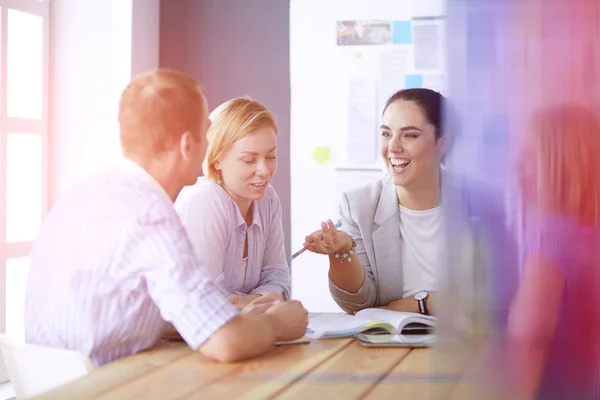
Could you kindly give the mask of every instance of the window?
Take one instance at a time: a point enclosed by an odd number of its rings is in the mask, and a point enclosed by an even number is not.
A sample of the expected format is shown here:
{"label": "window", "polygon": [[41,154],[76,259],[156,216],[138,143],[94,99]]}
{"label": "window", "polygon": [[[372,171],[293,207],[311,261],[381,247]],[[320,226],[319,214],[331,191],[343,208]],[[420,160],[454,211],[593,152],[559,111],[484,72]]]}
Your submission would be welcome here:
{"label": "window", "polygon": [[[0,332],[5,332],[13,340],[24,340],[24,300],[31,248],[48,207],[48,98],[49,6],[48,1],[34,0],[0,0],[0,219]],[[0,368],[0,383],[8,379]]]}

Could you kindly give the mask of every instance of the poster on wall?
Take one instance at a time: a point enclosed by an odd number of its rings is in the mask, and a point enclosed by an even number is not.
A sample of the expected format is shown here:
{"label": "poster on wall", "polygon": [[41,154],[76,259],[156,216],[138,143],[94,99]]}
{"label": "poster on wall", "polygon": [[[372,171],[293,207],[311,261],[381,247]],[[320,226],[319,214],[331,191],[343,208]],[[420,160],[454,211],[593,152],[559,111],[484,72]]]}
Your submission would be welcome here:
{"label": "poster on wall", "polygon": [[416,18],[412,20],[413,27],[414,49],[414,66],[415,70],[438,70],[442,68],[441,27],[438,22],[440,18],[428,17],[426,18]]}
{"label": "poster on wall", "polygon": [[375,45],[392,44],[392,25],[390,21],[380,21],[376,20],[372,21],[337,21],[337,46]]}
{"label": "poster on wall", "polygon": [[428,88],[446,94],[445,64],[444,55],[444,41],[445,17],[436,16],[434,17],[425,17],[413,18],[412,23],[413,27],[414,53],[413,76],[409,79],[407,83],[414,87],[419,87]]}

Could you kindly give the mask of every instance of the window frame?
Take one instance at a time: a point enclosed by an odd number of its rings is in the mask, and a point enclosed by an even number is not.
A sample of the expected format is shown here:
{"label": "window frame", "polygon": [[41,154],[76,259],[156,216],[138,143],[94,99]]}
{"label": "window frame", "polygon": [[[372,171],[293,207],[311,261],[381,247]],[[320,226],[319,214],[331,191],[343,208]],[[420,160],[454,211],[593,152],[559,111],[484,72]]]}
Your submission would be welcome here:
{"label": "window frame", "polygon": [[[6,262],[10,259],[28,257],[31,253],[33,241],[13,243],[7,243],[6,230],[7,202],[7,139],[8,133],[20,133],[37,135],[41,136],[42,144],[41,176],[42,180],[41,218],[46,216],[49,205],[49,1],[31,0],[0,0],[0,52],[3,56],[0,60],[0,222],[0,265],[0,332],[6,332],[6,307],[7,303],[6,292]],[[42,96],[42,115],[40,120],[7,117],[7,49],[8,41],[7,32],[8,12],[9,8],[15,10],[39,16],[42,18],[43,49]],[[7,380],[0,369],[0,383]]]}

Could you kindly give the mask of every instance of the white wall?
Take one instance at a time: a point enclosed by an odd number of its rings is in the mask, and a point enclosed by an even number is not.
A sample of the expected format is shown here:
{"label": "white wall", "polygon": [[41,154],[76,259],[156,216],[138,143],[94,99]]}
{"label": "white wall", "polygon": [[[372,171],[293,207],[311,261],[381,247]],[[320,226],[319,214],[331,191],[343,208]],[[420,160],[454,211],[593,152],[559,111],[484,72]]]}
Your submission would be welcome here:
{"label": "white wall", "polygon": [[132,15],[131,66],[131,73],[133,77],[139,73],[159,67],[159,49],[160,27],[160,0],[133,0]]}
{"label": "white wall", "polygon": [[[353,163],[346,156],[346,139],[349,128],[348,82],[354,68],[343,53],[353,49],[340,49],[336,43],[336,20],[409,20],[414,17],[444,15],[444,0],[327,0],[292,0],[290,12],[291,120],[291,204],[292,228],[291,242],[294,251],[300,248],[306,235],[320,228],[320,221],[337,218],[340,191],[349,186],[371,180],[382,172],[366,173],[351,172],[344,175],[336,171],[336,166]],[[340,311],[330,296],[328,286],[328,257],[305,252],[292,262],[293,297],[302,301],[309,311]],[[310,157],[316,146],[330,147],[333,161],[325,164],[318,164]],[[372,168],[382,168],[378,161]],[[373,51],[361,46],[363,52]],[[376,136],[376,125],[372,133]]]}
{"label": "white wall", "polygon": [[134,73],[158,66],[158,0],[52,0],[50,11],[50,183],[50,201],[51,205],[63,191],[92,172],[119,157],[120,153],[117,118],[119,96]]}
{"label": "white wall", "polygon": [[290,255],[290,153],[289,132],[290,102],[289,35],[290,31],[289,0],[266,0],[254,1],[226,0],[162,0],[160,14],[160,67],[179,69],[197,78],[204,88],[210,110],[232,98],[247,95],[263,103],[276,114],[279,128],[278,139],[278,168],[272,182],[281,200],[286,251]]}

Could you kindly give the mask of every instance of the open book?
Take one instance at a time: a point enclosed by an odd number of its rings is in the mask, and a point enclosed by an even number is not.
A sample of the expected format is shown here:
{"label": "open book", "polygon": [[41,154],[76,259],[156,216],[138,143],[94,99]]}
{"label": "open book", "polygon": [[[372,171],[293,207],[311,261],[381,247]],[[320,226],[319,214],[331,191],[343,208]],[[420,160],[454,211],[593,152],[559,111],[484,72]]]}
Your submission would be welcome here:
{"label": "open book", "polygon": [[360,311],[353,315],[339,313],[333,314],[321,314],[310,317],[306,337],[315,339],[320,338],[331,338],[350,337],[360,333],[377,334],[377,333],[392,334],[430,334],[436,325],[436,319],[432,316],[428,316],[417,313],[402,312],[373,308],[369,308]]}

